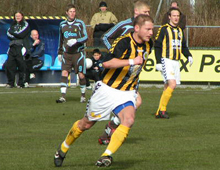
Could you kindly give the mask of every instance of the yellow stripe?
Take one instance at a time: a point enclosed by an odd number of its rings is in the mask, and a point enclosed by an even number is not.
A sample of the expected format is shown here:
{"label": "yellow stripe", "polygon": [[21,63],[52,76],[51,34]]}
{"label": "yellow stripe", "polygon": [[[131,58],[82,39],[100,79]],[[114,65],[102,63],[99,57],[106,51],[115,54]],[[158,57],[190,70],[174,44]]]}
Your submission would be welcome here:
{"label": "yellow stripe", "polygon": [[[129,69],[130,66],[125,66],[127,67],[123,67],[123,71],[121,71],[117,78],[111,86],[115,88],[116,87],[121,83],[121,81],[127,73]],[[122,59],[123,59],[126,53],[127,53],[127,49],[123,54],[122,57],[119,58]]]}
{"label": "yellow stripe", "polygon": [[169,40],[169,56],[167,56],[171,59],[173,59],[173,50],[172,39],[173,41],[172,31],[170,27],[168,27],[167,32],[168,30]]}
{"label": "yellow stripe", "polygon": [[180,51],[179,51],[180,53],[179,56],[180,54],[179,59],[181,59],[182,49],[182,45],[183,33],[182,29],[179,28],[181,36],[180,39],[181,43],[180,47]]}
{"label": "yellow stripe", "polygon": [[162,57],[166,58],[166,49],[167,51],[166,42],[166,35],[165,35],[163,40],[162,51]]}
{"label": "yellow stripe", "polygon": [[68,85],[70,88],[71,84],[71,74],[69,74],[68,79]]}
{"label": "yellow stripe", "polygon": [[[55,17],[51,16],[24,16],[25,19],[66,19],[66,17],[64,16],[53,16]],[[0,16],[0,19],[14,19],[14,16]]]}
{"label": "yellow stripe", "polygon": [[[124,85],[121,89],[121,90],[125,90],[129,84],[131,84],[134,79],[135,75],[136,77],[137,69],[138,71],[139,67],[141,67],[140,65],[136,65],[135,64],[134,69],[132,74]],[[134,44],[131,42],[131,46],[132,50],[131,51],[133,52],[130,56],[131,59],[136,57],[135,54],[136,51],[135,48]],[[141,51],[144,50],[140,47],[138,47],[137,50],[138,50],[138,54],[136,55],[140,56],[143,56],[143,52]],[[124,76],[126,75],[129,70],[130,66],[126,67],[123,67],[128,69],[125,75]]]}
{"label": "yellow stripe", "polygon": [[[125,66],[121,72],[119,76],[116,80],[117,81],[121,83],[121,81],[125,76],[128,72],[130,67],[131,66]],[[134,59],[136,56],[135,42],[133,41],[130,41],[131,51],[131,53],[129,59]],[[133,78],[134,77],[130,77],[126,82],[121,89],[121,90],[125,90],[127,88],[128,84],[132,82]],[[126,52],[127,54],[127,49]],[[132,38],[130,39],[132,40]],[[117,87],[116,85],[115,87]],[[139,53],[138,54],[139,56]]]}
{"label": "yellow stripe", "polygon": [[116,70],[117,69],[112,69],[108,71],[108,72],[103,79],[103,81],[106,85],[107,84],[109,80],[112,76]]}

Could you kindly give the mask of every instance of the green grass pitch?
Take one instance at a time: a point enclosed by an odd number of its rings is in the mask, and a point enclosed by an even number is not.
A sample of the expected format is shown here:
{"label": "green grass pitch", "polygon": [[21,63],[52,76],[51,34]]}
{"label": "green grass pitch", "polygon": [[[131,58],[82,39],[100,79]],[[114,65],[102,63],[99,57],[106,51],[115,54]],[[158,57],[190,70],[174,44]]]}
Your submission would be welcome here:
{"label": "green grass pitch", "polygon": [[[143,100],[143,104],[137,111],[135,123],[130,132],[128,137],[123,145],[113,156],[114,160],[112,166],[106,169],[119,170],[119,169],[138,170],[220,170],[220,89],[199,89],[189,88],[183,89],[177,88],[173,94],[172,98],[168,106],[168,111],[170,116],[170,120],[155,119],[153,115],[157,108],[162,90],[162,88],[145,88],[141,87],[139,91]],[[99,122],[91,129],[82,134],[80,138],[72,145],[61,168],[54,167],[53,158],[55,152],[58,146],[65,138],[73,123],[84,115],[85,111],[86,103],[80,103],[79,100],[80,93],[78,88],[69,88],[67,95],[67,103],[59,104],[54,101],[60,96],[59,87],[44,87],[21,89],[6,89],[2,87],[0,89],[0,170],[50,170],[54,169],[77,170],[96,170],[95,162],[105,150],[106,146],[102,146],[98,144],[98,136],[102,134],[104,127],[107,122]],[[87,91],[87,98],[91,95],[92,91]]]}

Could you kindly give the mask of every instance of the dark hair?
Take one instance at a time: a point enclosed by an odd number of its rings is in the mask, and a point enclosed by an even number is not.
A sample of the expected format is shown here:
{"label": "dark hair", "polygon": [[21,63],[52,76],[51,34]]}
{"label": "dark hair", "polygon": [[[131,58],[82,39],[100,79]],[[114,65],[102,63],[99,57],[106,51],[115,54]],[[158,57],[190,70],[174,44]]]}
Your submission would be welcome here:
{"label": "dark hair", "polygon": [[71,8],[76,8],[75,5],[71,4],[70,4],[68,5],[67,5],[66,9],[67,13]]}
{"label": "dark hair", "polygon": [[133,26],[138,25],[140,26],[145,25],[143,24],[147,21],[154,23],[154,21],[150,16],[142,14],[139,15],[134,19]]}
{"label": "dark hair", "polygon": [[99,7],[107,7],[107,3],[103,1],[101,3],[100,1]]}
{"label": "dark hair", "polygon": [[101,53],[99,49],[94,49],[93,52],[94,55],[96,53],[101,54]]}
{"label": "dark hair", "polygon": [[22,21],[24,21],[24,16],[23,12],[19,11],[16,11],[14,14],[14,21],[16,21],[15,15],[18,13],[20,13],[22,16]]}
{"label": "dark hair", "polygon": [[176,5],[179,6],[179,5],[177,1],[171,1],[170,5],[172,5],[174,3],[178,4]]}
{"label": "dark hair", "polygon": [[173,7],[169,9],[168,14],[170,16],[171,16],[171,12],[175,10],[179,11],[179,12],[181,16],[181,12],[179,8],[177,8]]}

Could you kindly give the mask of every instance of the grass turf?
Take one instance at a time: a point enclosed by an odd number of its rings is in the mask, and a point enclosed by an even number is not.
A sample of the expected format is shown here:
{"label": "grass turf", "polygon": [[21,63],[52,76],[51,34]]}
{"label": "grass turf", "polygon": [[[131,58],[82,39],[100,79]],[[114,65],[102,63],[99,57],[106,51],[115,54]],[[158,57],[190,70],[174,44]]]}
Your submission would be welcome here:
{"label": "grass turf", "polygon": [[[220,139],[220,128],[219,124],[220,116],[219,109],[220,89],[211,90],[195,89],[176,89],[168,106],[168,111],[170,116],[169,120],[154,119],[154,113],[157,108],[162,90],[162,88],[140,88],[140,92],[143,102],[142,106],[138,109],[135,123],[131,130],[127,139],[120,149],[113,156],[114,160],[112,166],[106,169],[119,170],[117,169],[144,170],[146,169],[153,170],[217,170],[220,166],[220,147],[219,143]],[[61,104],[54,103],[59,96],[59,88],[48,88],[6,89],[1,86],[0,91],[0,169],[5,170],[33,170],[31,169],[48,170],[55,169],[53,162],[53,156],[57,147],[64,139],[73,123],[84,115],[85,111],[86,103],[79,103],[79,99],[80,93],[78,88],[68,88],[67,103]],[[94,164],[106,147],[98,144],[97,140],[99,135],[103,133],[104,127],[107,122],[99,122],[91,129],[82,134],[80,138],[72,145],[69,151],[61,169],[93,170],[98,168]],[[92,91],[87,91],[87,97],[91,95]]]}

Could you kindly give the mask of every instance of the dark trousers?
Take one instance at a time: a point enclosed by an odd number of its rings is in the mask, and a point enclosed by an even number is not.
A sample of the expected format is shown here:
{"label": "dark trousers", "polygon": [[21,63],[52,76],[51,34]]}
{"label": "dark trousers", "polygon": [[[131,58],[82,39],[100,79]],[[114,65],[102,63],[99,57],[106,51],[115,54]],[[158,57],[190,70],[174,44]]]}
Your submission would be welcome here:
{"label": "dark trousers", "polygon": [[39,59],[34,57],[29,57],[31,58],[25,61],[26,63],[26,78],[25,82],[28,82],[29,84],[30,80],[30,74],[33,73],[34,73],[34,71],[38,70],[42,67],[44,63],[43,61]]}
{"label": "dark trousers", "polygon": [[94,38],[93,39],[93,46],[96,47],[104,47],[104,43],[102,42],[101,37],[97,37],[99,38],[96,37]]}
{"label": "dark trousers", "polygon": [[24,85],[25,75],[26,65],[21,52],[22,46],[16,45],[11,45],[8,53],[8,57],[6,65],[6,73],[8,80],[8,84],[12,86],[13,87],[15,83],[15,78],[16,72],[18,69],[19,75],[19,79],[17,85],[23,87]]}
{"label": "dark trousers", "polygon": [[86,77],[85,75],[86,79],[86,85],[87,87],[91,85],[90,84],[89,79],[94,80],[96,82],[100,80],[101,79],[100,76],[100,72],[96,70],[87,70],[86,73]]}

